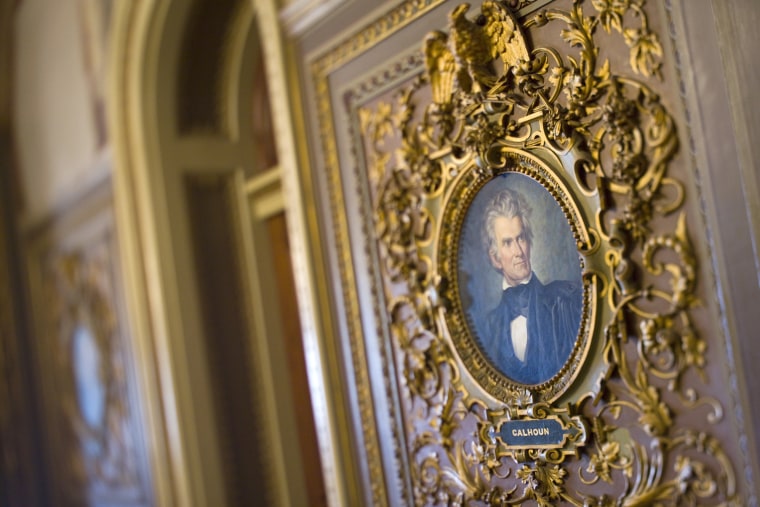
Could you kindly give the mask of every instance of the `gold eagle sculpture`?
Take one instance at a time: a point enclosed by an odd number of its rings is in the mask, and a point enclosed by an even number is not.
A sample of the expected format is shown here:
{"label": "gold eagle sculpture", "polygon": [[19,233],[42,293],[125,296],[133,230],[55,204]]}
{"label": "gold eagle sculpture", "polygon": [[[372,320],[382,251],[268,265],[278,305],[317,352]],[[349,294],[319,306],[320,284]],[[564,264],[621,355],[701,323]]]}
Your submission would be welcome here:
{"label": "gold eagle sculpture", "polygon": [[[466,16],[471,7],[469,3],[464,3],[455,8],[449,15],[449,34],[437,30],[429,33],[424,42],[426,66],[431,85],[434,102],[440,106],[450,104],[456,86],[466,93],[478,93],[492,88],[509,70],[530,57],[526,42],[513,15],[505,5],[498,1],[486,0],[481,7],[481,14],[473,21]],[[493,63],[498,58],[505,66],[500,73]]]}

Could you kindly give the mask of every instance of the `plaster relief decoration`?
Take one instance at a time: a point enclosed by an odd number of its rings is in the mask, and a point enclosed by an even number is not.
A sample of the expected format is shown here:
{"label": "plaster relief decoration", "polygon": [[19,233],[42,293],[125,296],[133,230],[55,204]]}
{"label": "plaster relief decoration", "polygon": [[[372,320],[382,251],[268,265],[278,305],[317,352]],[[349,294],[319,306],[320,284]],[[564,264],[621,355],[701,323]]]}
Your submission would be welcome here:
{"label": "plaster relief decoration", "polygon": [[724,406],[715,398],[709,382],[722,382],[720,359],[710,360],[722,342],[710,339],[692,234],[699,220],[690,214],[687,179],[672,106],[660,98],[665,86],[662,37],[651,28],[649,8],[643,0],[579,0],[545,4],[516,14],[506,2],[451,5],[446,29],[431,31],[419,40],[419,52],[348,91],[345,100],[356,119],[354,132],[358,182],[366,188],[365,226],[370,250],[378,261],[378,293],[374,300],[377,321],[388,323],[377,332],[390,340],[389,371],[397,375],[404,447],[398,451],[409,464],[412,503],[419,505],[740,505],[732,455],[736,444],[727,439]]}
{"label": "plaster relief decoration", "polygon": [[110,228],[102,228],[104,217],[93,216],[93,222],[86,221],[77,229],[67,230],[67,237],[60,244],[51,230],[39,257],[39,297],[36,312],[43,345],[40,350],[40,377],[46,396],[47,429],[50,433],[52,455],[55,460],[57,496],[62,497],[67,505],[149,505],[150,499],[145,458],[132,390],[133,374],[130,368],[127,337],[120,313],[120,299],[115,271],[114,239]]}

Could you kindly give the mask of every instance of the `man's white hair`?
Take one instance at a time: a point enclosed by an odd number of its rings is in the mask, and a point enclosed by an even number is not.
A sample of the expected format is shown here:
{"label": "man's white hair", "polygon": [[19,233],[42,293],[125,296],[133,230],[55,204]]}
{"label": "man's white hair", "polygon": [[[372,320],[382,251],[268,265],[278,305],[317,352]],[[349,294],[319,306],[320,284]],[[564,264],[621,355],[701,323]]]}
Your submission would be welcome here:
{"label": "man's white hair", "polygon": [[503,189],[493,196],[487,205],[484,214],[484,221],[483,240],[486,248],[489,254],[495,254],[496,250],[494,224],[497,218],[502,217],[510,219],[516,217],[520,218],[528,244],[532,245],[532,229],[530,223],[530,217],[532,210],[522,193],[512,189]]}

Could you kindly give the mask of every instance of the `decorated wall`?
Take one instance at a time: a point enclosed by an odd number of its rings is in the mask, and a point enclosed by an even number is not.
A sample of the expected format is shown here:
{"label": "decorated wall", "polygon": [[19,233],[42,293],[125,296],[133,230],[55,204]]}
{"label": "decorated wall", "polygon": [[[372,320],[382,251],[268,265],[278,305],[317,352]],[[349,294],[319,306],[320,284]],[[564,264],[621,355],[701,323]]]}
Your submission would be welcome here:
{"label": "decorated wall", "polygon": [[418,505],[566,504],[570,505],[739,504],[754,497],[744,475],[752,460],[744,421],[735,417],[741,394],[733,383],[738,361],[722,328],[700,178],[693,152],[693,111],[682,91],[689,77],[679,45],[673,5],[650,2],[521,1],[472,3],[407,2],[314,58],[310,69],[317,101],[326,194],[331,201],[335,272],[340,278],[346,325],[352,338],[345,360],[351,364],[360,408],[356,413],[371,469],[384,472],[389,490],[373,490],[375,502],[395,498]]}

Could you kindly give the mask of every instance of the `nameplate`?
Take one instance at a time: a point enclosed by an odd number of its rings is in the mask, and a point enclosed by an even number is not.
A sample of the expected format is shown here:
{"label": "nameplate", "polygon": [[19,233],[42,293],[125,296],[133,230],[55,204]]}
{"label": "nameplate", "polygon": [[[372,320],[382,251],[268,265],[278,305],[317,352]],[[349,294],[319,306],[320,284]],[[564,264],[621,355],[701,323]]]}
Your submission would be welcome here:
{"label": "nameplate", "polygon": [[506,420],[501,423],[500,434],[502,440],[507,447],[560,447],[564,443],[565,437],[568,432],[557,419],[551,418],[545,419],[532,419]]}

